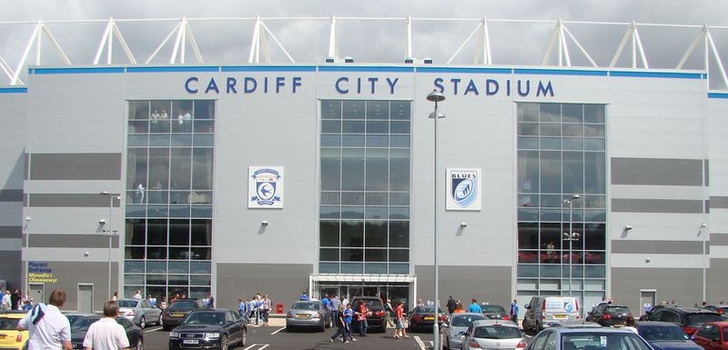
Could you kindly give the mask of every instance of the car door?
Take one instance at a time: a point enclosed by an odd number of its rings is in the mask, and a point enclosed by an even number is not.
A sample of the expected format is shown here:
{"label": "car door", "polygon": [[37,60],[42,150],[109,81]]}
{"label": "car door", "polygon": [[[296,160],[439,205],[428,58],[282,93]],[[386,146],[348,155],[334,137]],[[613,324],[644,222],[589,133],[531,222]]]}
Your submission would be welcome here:
{"label": "car door", "polygon": [[226,310],[225,319],[226,322],[225,327],[228,327],[230,336],[230,343],[242,341],[242,324],[240,316],[236,313],[230,310]]}

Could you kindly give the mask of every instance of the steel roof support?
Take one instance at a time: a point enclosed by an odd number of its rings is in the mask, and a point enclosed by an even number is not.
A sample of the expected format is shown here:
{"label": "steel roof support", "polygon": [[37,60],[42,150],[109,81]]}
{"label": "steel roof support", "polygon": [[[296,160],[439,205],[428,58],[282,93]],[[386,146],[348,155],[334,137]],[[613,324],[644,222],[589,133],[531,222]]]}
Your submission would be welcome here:
{"label": "steel roof support", "polygon": [[608,68],[614,68],[619,58],[622,54],[627,43],[630,41],[632,50],[631,55],[631,68],[637,68],[637,51],[639,51],[644,68],[649,68],[644,51],[642,43],[640,39],[636,24],[633,20],[629,25],[615,54]]}
{"label": "steel roof support", "polygon": [[105,47],[107,52],[107,57],[106,64],[109,65],[113,63],[113,39],[115,36],[131,64],[138,64],[126,41],[118,28],[114,19],[110,17],[98,47],[94,60],[93,65],[99,65],[101,56]]}
{"label": "steel roof support", "polygon": [[336,25],[337,20],[335,16],[332,16],[331,19],[329,37],[329,41],[328,58],[339,58],[339,49],[337,40]]}
{"label": "steel roof support", "polygon": [[11,85],[17,85],[19,79],[19,75],[26,63],[31,50],[34,44],[36,47],[36,54],[35,65],[41,65],[42,39],[44,34],[50,40],[63,62],[68,65],[73,65],[54,37],[50,32],[42,21],[38,21],[23,53],[13,76],[11,81]]}

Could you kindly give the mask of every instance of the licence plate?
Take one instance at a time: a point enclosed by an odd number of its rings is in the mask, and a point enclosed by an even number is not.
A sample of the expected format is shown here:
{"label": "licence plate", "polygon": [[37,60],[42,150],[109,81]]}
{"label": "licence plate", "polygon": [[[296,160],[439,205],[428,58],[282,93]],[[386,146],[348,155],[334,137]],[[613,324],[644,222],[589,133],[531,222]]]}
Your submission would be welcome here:
{"label": "licence plate", "polygon": [[568,317],[568,315],[558,314],[553,316],[555,317],[553,318],[558,319],[567,319]]}
{"label": "licence plate", "polygon": [[434,320],[434,316],[430,317],[424,317],[424,320],[428,321],[432,321]]}
{"label": "licence plate", "polygon": [[173,317],[183,317],[184,314],[180,313],[174,313],[170,315]]}
{"label": "licence plate", "polygon": [[308,314],[298,314],[297,313],[296,318],[302,319],[306,319],[310,317],[309,316]]}
{"label": "licence plate", "polygon": [[199,344],[199,341],[195,339],[184,339],[183,342],[183,344]]}

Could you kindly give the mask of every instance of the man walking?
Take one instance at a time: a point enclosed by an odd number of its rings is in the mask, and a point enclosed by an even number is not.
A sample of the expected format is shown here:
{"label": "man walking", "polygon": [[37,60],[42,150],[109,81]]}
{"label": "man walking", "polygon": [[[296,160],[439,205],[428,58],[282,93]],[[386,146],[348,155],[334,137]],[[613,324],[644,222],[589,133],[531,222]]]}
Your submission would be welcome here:
{"label": "man walking", "polygon": [[513,301],[510,306],[510,312],[509,310],[510,319],[515,323],[520,326],[518,322],[518,318],[519,308],[517,303],[517,299],[513,299]]}
{"label": "man walking", "polygon": [[48,305],[39,303],[18,322],[17,331],[29,330],[30,336],[28,342],[28,348],[34,350],[72,350],[70,326],[68,319],[60,311],[64,304],[66,299],[66,293],[60,289],[56,289],[51,292]]}
{"label": "man walking", "polygon": [[472,298],[472,302],[470,306],[468,307],[467,311],[470,313],[478,313],[478,314],[482,313],[482,308],[478,304],[476,299],[474,298]]}
{"label": "man walking", "polygon": [[448,312],[450,314],[454,313],[457,307],[457,303],[453,298],[452,296],[449,296],[446,306],[447,306]]}
{"label": "man walking", "polygon": [[335,323],[338,318],[338,316],[340,313],[341,302],[335,293],[333,293],[329,302],[331,313],[331,318]]}
{"label": "man walking", "polygon": [[129,350],[129,342],[124,327],[117,322],[116,319],[119,309],[117,302],[107,301],[104,305],[103,311],[104,317],[90,326],[83,342],[84,350]]}

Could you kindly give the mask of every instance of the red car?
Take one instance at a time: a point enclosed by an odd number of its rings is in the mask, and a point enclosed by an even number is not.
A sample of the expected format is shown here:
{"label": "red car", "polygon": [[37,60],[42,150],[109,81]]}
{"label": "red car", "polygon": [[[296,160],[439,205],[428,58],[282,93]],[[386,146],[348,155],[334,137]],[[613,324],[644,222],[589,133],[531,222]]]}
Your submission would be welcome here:
{"label": "red car", "polygon": [[702,347],[707,350],[728,350],[728,321],[723,322],[711,322],[703,324],[693,335],[693,340]]}

